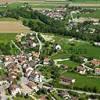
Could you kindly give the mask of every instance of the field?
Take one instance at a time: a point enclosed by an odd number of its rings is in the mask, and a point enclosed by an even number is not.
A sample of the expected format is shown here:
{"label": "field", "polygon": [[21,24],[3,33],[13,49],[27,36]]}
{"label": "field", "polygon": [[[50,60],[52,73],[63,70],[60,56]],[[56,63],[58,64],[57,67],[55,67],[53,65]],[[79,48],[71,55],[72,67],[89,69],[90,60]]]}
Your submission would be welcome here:
{"label": "field", "polygon": [[100,20],[100,10],[97,10],[91,13],[81,14],[78,15],[81,17],[90,18],[88,17],[95,18],[99,18]]}
{"label": "field", "polygon": [[100,3],[100,0],[71,0],[72,2],[79,3]]}
{"label": "field", "polygon": [[74,68],[78,66],[79,64],[80,66],[80,64],[73,61],[67,60],[69,61],[61,61],[57,63],[59,64],[63,64],[71,68]]}
{"label": "field", "polygon": [[[7,0],[9,4],[8,6],[15,8],[19,6],[24,6],[26,2],[33,8],[38,8],[36,9],[43,8],[50,8],[51,9],[59,6],[63,6],[67,3],[66,0],[13,0],[15,1],[11,0]],[[3,2],[7,1],[5,0],[3,1],[1,2]],[[13,2],[12,3],[12,1],[13,1]]]}
{"label": "field", "polygon": [[5,43],[10,42],[10,41],[15,39],[16,33],[0,33],[0,43]]}
{"label": "field", "polygon": [[98,89],[100,93],[100,80],[98,80],[98,78],[89,77],[80,75],[76,73],[70,72],[65,72],[63,75],[67,77],[71,77],[76,79],[76,81],[74,85],[75,87],[82,88],[86,87],[91,88],[97,87],[95,88]]}
{"label": "field", "polygon": [[21,21],[12,21],[0,20],[0,33],[18,33],[25,32],[29,32],[31,30],[29,28],[24,26],[25,25],[22,25]]}
{"label": "field", "polygon": [[74,6],[87,7],[100,7],[100,3],[71,3],[70,6]]}
{"label": "field", "polygon": [[[93,45],[88,42],[80,40],[73,40],[72,43],[74,42],[74,43],[72,46],[70,40],[71,38],[66,36],[52,35],[50,33],[49,38],[51,35],[52,39],[52,40],[61,45],[62,49],[63,50],[58,53],[52,55],[52,58],[57,59],[62,58],[66,58],[71,54],[75,54],[84,56],[91,57],[99,58],[100,60],[100,48],[98,47],[93,46]],[[47,35],[48,37],[48,34]]]}

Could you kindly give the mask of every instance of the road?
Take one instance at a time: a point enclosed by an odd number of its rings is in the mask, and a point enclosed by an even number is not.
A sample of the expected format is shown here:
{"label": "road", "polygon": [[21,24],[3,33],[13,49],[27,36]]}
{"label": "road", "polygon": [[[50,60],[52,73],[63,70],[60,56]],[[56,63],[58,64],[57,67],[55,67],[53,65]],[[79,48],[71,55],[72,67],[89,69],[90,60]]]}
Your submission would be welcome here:
{"label": "road", "polygon": [[42,48],[42,43],[38,37],[38,33],[36,31],[35,34],[36,32],[36,37],[38,41],[40,46],[39,49],[39,55],[40,55]]}
{"label": "road", "polygon": [[83,63],[82,66],[83,66],[87,69],[93,71],[94,69],[89,67],[84,64],[86,63]]}
{"label": "road", "polygon": [[60,90],[68,91],[75,92],[80,94],[84,94],[84,93],[88,95],[96,95],[100,96],[100,93],[96,93],[83,91],[79,90],[67,89],[59,88],[55,88],[53,89]]}
{"label": "road", "polygon": [[21,50],[12,39],[11,41],[17,49],[21,52]]}
{"label": "road", "polygon": [[61,65],[56,63],[58,62],[63,61],[66,61],[70,59],[68,58],[64,59],[55,59],[54,61],[56,65]]}

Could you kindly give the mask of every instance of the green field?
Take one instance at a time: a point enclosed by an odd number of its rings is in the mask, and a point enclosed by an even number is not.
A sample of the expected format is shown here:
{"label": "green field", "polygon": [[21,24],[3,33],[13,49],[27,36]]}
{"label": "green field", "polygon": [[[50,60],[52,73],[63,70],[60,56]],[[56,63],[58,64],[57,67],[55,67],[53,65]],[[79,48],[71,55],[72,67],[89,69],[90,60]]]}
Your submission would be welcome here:
{"label": "green field", "polygon": [[62,1],[58,0],[60,1],[22,1],[9,4],[8,7],[13,8],[23,7],[27,5],[27,4],[33,8],[51,8],[49,9],[55,8],[59,6],[63,6],[66,5],[67,2],[66,1]]}
{"label": "green field", "polygon": [[12,41],[10,40],[14,40],[17,33],[0,33],[0,43],[6,43]]}
{"label": "green field", "polygon": [[3,17],[2,18],[1,16],[0,21],[18,21],[16,19],[8,17],[7,18]]}
{"label": "green field", "polygon": [[100,18],[100,10],[97,10],[91,13],[79,14],[80,17],[84,17],[89,18],[89,17],[96,18]]}
{"label": "green field", "polygon": [[89,77],[80,75],[76,73],[70,72],[65,72],[63,75],[67,77],[71,77],[76,79],[76,81],[74,85],[75,87],[82,88],[86,87],[91,88],[97,87],[95,88],[99,90],[100,93],[100,80],[97,78]]}
{"label": "green field", "polygon": [[71,68],[74,68],[78,66],[79,64],[80,66],[80,64],[73,61],[67,60],[69,61],[62,61],[58,62],[58,64],[62,64],[66,65]]}
{"label": "green field", "polygon": [[70,37],[64,36],[54,35],[54,38],[51,39],[55,40],[55,42],[61,45],[62,49],[61,51],[57,53],[52,55],[52,58],[58,59],[61,58],[67,58],[70,54],[74,54],[90,57],[99,58],[100,60],[100,48],[98,47],[93,46],[93,45],[88,42],[80,40],[76,40],[72,41],[75,43],[72,45],[71,44],[69,41]]}
{"label": "green field", "polygon": [[100,0],[71,0],[72,2],[85,3],[98,3],[99,2],[100,4]]}

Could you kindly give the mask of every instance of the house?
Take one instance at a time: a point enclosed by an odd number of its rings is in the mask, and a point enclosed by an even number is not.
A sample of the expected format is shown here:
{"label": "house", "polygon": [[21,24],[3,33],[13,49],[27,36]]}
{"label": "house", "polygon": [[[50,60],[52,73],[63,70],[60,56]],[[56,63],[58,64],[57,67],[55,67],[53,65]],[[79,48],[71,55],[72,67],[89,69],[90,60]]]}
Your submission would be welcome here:
{"label": "house", "polygon": [[30,80],[27,84],[27,86],[36,92],[39,90],[39,89],[36,83],[35,83],[31,81]]}
{"label": "house", "polygon": [[60,45],[57,44],[55,47],[55,51],[56,50],[58,51],[62,49]]}
{"label": "house", "polygon": [[43,64],[46,65],[50,64],[50,60],[47,56],[45,59],[44,57],[44,61]]}
{"label": "house", "polygon": [[53,90],[53,86],[48,84],[43,84],[43,88],[51,92]]}
{"label": "house", "polygon": [[25,84],[23,82],[21,85],[21,92],[25,95],[30,94],[34,91]]}
{"label": "house", "polygon": [[10,65],[9,63],[7,67],[8,75],[8,80],[9,82],[13,82],[14,80],[18,78],[20,71],[19,66],[15,63],[10,63]]}
{"label": "house", "polygon": [[100,68],[95,68],[95,73],[96,75],[100,75]]}
{"label": "house", "polygon": [[33,48],[37,46],[37,44],[36,43],[32,43],[32,46]]}
{"label": "house", "polygon": [[91,64],[93,64],[95,66],[99,66],[100,64],[100,60],[94,59],[92,61],[91,59]]}
{"label": "house", "polygon": [[21,94],[21,90],[19,86],[15,84],[11,84],[8,89],[12,96],[16,96],[16,94],[19,94],[17,93]]}
{"label": "house", "polygon": [[5,67],[9,66],[7,65],[15,61],[15,57],[11,56],[6,56],[4,57],[4,61]]}
{"label": "house", "polygon": [[89,60],[87,58],[83,58],[83,61],[86,62]]}
{"label": "house", "polygon": [[26,57],[23,55],[18,55],[17,57],[18,61],[21,65],[25,63],[26,61]]}
{"label": "house", "polygon": [[24,68],[23,68],[25,76],[28,77],[29,77],[33,70],[33,68],[27,65],[26,64],[26,68],[24,64]]}
{"label": "house", "polygon": [[32,52],[33,57],[39,58],[39,52]]}
{"label": "house", "polygon": [[71,97],[68,92],[64,91],[58,91],[58,95],[64,98],[64,100],[70,100],[71,98]]}
{"label": "house", "polygon": [[68,66],[66,65],[61,64],[60,67],[64,69],[68,69]]}
{"label": "house", "polygon": [[41,95],[43,96],[40,96],[39,100],[48,100],[46,95]]}
{"label": "house", "polygon": [[100,42],[94,42],[94,43],[95,46],[99,46],[100,48]]}
{"label": "house", "polygon": [[60,79],[60,83],[64,85],[70,85],[74,83],[75,83],[75,79],[67,77],[61,77]]}
{"label": "house", "polygon": [[86,69],[82,66],[78,66],[77,68],[77,72],[81,74],[85,74],[86,73]]}
{"label": "house", "polygon": [[35,72],[31,73],[31,75],[29,76],[29,80],[34,82],[39,83],[43,82],[44,78],[43,74],[42,76],[41,73],[37,72]]}

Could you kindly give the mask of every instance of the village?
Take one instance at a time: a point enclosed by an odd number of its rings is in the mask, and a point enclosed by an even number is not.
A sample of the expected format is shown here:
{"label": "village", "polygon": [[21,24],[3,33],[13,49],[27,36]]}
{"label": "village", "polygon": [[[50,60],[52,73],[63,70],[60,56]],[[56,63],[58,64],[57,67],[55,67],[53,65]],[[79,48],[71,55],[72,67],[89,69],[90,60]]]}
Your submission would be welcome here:
{"label": "village", "polygon": [[[20,46],[19,48],[16,43],[16,47],[20,50],[20,54],[16,55],[2,55],[1,57],[0,64],[4,66],[0,68],[3,69],[7,70],[7,76],[1,81],[0,82],[0,94],[1,100],[6,100],[7,98],[14,99],[12,98],[19,94],[20,95],[22,95],[23,93],[24,96],[29,95],[27,96],[33,97],[32,95],[42,89],[46,89],[48,92],[48,89],[51,93],[55,91],[56,88],[52,85],[49,84],[50,81],[54,80],[53,78],[47,79],[46,78],[38,69],[38,67],[46,66],[47,67],[54,66],[59,67],[65,69],[62,71],[70,71],[70,70],[69,66],[68,66],[56,63],[61,60],[57,59],[59,60],[50,61],[52,60],[47,56],[41,59],[41,52],[43,44],[39,38],[38,35],[38,33],[34,32],[33,33],[25,34],[19,34],[16,36],[16,40],[18,44]],[[100,75],[100,60],[96,59],[91,59],[90,61],[86,58],[79,58],[83,60],[81,64],[75,68],[74,72],[83,75],[89,75],[93,76]],[[77,80],[71,77],[60,76],[59,84],[61,84],[67,86],[74,85]],[[67,99],[70,98],[74,98],[67,92],[62,90],[56,90],[56,92],[58,91],[58,94],[62,96]],[[54,48],[58,53],[62,48],[58,43]],[[69,60],[70,58],[66,59],[64,60]],[[6,92],[8,92],[9,95],[8,96]],[[24,51],[28,49],[28,53],[27,51]],[[53,62],[53,66],[52,64]],[[42,100],[41,98],[40,100]],[[62,60],[63,62],[63,59]],[[46,96],[45,97],[46,99]]]}
{"label": "village", "polygon": [[[74,4],[69,2],[70,3],[63,4],[67,1],[60,2],[62,1],[48,1],[50,0],[40,1],[24,2],[19,0],[18,2],[12,3],[8,3],[0,4],[0,45],[0,100],[99,100],[100,98],[100,39],[100,17],[98,12],[100,11],[99,7],[92,7],[70,6]],[[62,5],[58,6],[59,4],[62,3]],[[41,10],[41,6],[43,7]],[[45,8],[48,7],[50,8]]]}

